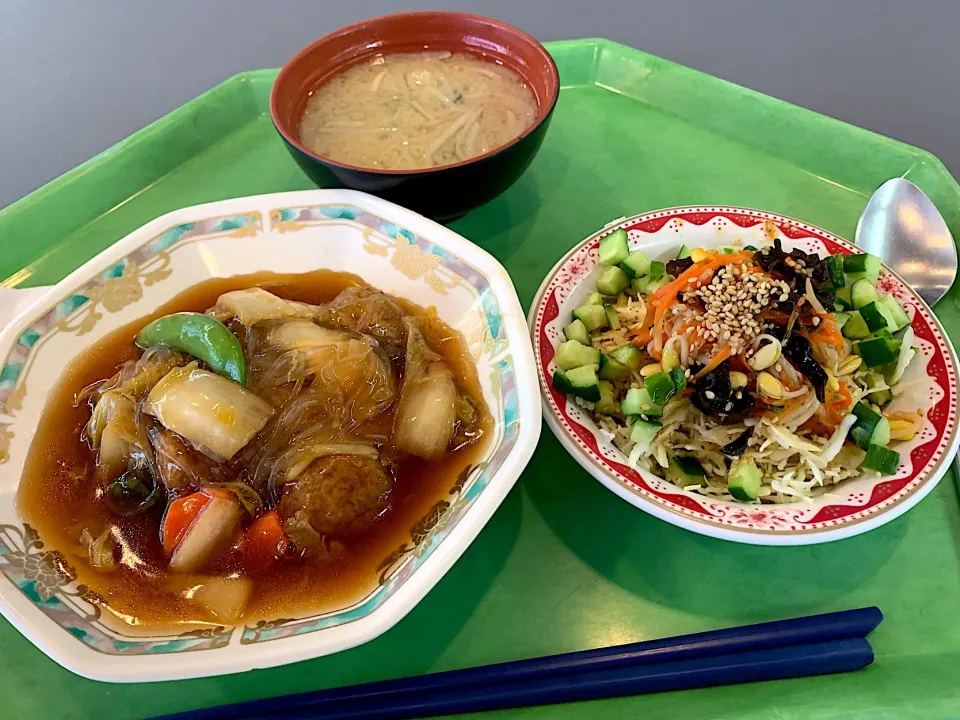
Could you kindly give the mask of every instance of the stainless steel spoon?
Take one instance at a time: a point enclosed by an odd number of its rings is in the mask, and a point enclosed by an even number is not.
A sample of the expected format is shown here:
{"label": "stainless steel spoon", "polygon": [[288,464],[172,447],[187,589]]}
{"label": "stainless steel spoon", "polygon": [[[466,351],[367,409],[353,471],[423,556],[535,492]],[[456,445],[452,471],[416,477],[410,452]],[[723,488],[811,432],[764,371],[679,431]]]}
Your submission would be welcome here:
{"label": "stainless steel spoon", "polygon": [[[865,207],[856,228],[855,243],[866,251],[881,258],[884,263],[898,274],[932,307],[946,294],[956,278],[958,266],[957,248],[944,219],[930,200],[918,187],[901,177],[886,182],[877,189]],[[955,479],[960,490],[960,454],[954,458]]]}
{"label": "stainless steel spoon", "polygon": [[944,219],[928,197],[915,185],[901,177],[886,182],[877,189],[867,204],[857,224],[855,242],[864,250],[881,258],[885,264],[898,274],[932,307],[947,293],[956,278],[958,266],[957,248]]}

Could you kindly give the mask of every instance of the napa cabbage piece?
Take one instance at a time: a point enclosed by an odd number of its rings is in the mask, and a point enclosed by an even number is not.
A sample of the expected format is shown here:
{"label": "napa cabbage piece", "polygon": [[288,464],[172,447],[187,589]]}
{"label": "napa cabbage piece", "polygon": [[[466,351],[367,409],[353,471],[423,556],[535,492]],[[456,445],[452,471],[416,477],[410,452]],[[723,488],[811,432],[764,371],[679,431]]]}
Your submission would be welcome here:
{"label": "napa cabbage piece", "polygon": [[127,436],[128,440],[133,441],[136,437],[136,431],[133,419],[135,408],[134,401],[118,390],[109,390],[102,393],[93,410],[90,418],[83,431],[83,436],[93,449],[98,449],[101,444],[103,434],[109,424],[115,423],[121,426],[115,431],[122,436]]}
{"label": "napa cabbage piece", "polygon": [[814,453],[818,453],[821,447],[809,441],[804,439],[793,433],[772,423],[766,419],[762,419],[762,424],[765,425],[769,434],[778,444],[787,449],[791,449],[803,452]]}
{"label": "napa cabbage piece", "polygon": [[100,381],[85,388],[77,397],[77,403],[87,399],[97,402],[103,394],[109,391],[116,391],[135,401],[142,399],[152,388],[161,379],[171,370],[187,363],[187,357],[178,351],[167,347],[148,348],[137,360],[127,361],[115,375],[105,381]]}
{"label": "napa cabbage piece", "polygon": [[135,416],[136,409],[134,401],[118,390],[108,390],[101,395],[83,432],[88,442],[97,452],[97,469],[103,480],[124,470],[138,442],[138,434]]}
{"label": "napa cabbage piece", "polygon": [[82,436],[94,451],[101,448],[104,432],[108,432],[108,449],[101,452],[109,462],[123,447],[121,440],[131,445],[136,443],[137,435],[135,419],[135,405],[171,370],[186,363],[186,357],[180,353],[166,348],[155,348],[147,351],[137,361],[129,361],[110,379],[88,387],[77,400],[88,398],[95,403],[90,418],[83,431]]}
{"label": "napa cabbage piece", "polygon": [[215,305],[208,313],[222,322],[234,318],[247,327],[263,321],[293,318],[307,318],[315,316],[319,309],[309,304],[285,300],[257,286],[225,293],[219,297]]}
{"label": "napa cabbage piece", "polygon": [[841,450],[850,430],[857,423],[857,418],[854,414],[850,413],[842,419],[840,423],[831,436],[827,443],[820,452],[819,457],[825,463],[831,462]]}
{"label": "napa cabbage piece", "polygon": [[218,461],[229,460],[260,431],[274,412],[272,406],[252,392],[225,377],[199,368],[195,362],[183,367],[172,370],[150,392],[143,407],[144,411],[155,418],[166,428],[186,439]]}
{"label": "napa cabbage piece", "polygon": [[76,398],[77,403],[88,400],[94,405],[90,417],[84,428],[81,436],[96,453],[96,477],[100,484],[108,482],[126,469],[142,455],[144,450],[138,427],[137,414],[137,405],[156,383],[173,369],[186,363],[186,357],[179,352],[165,348],[147,350],[138,360],[126,362],[116,374],[107,380],[88,386]]}
{"label": "napa cabbage piece", "polygon": [[308,437],[298,440],[290,450],[283,454],[279,460],[279,464],[283,467],[282,482],[294,481],[316,459],[331,456],[360,456],[375,460],[378,459],[378,451],[371,445],[361,442],[315,442],[312,438]]}
{"label": "napa cabbage piece", "polygon": [[457,402],[458,396],[453,374],[439,356],[430,349],[412,317],[407,319],[407,338],[404,380],[394,426],[394,441],[398,449],[428,459],[440,457],[445,453],[453,435],[457,414]]}
{"label": "napa cabbage piece", "polygon": [[271,328],[267,337],[267,343],[286,351],[316,351],[317,353],[313,360],[314,369],[317,369],[322,361],[328,359],[322,351],[333,348],[340,343],[347,341],[350,337],[347,333],[322,327],[308,320],[293,320],[286,322],[280,323]]}
{"label": "napa cabbage piece", "polygon": [[90,566],[98,572],[110,573],[116,570],[118,565],[116,558],[116,553],[118,546],[111,527],[107,527],[95,538],[89,529],[84,529],[80,536],[80,544],[86,550]]}
{"label": "napa cabbage piece", "polygon": [[912,326],[908,326],[905,331],[902,338],[897,361],[889,380],[890,385],[894,385],[901,380],[908,366],[917,353],[917,350],[913,346],[916,336]]}

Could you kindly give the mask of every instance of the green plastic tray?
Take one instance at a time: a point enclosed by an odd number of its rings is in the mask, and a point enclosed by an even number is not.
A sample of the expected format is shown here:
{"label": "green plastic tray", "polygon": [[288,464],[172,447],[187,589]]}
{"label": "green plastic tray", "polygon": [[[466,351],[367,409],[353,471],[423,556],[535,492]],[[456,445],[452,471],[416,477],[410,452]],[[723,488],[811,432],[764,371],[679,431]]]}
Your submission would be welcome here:
{"label": "green plastic tray", "polygon": [[[551,718],[732,718],[941,717],[960,714],[960,564],[960,506],[952,472],[930,496],[903,517],[866,535],[827,545],[795,548],[749,547],[701,537],[659,521],[622,502],[586,475],[545,428],[539,448],[517,487],[467,553],[423,602],[391,632],[355,650],[295,665],[232,676],[164,684],[106,685],[78,678],[48,659],[0,619],[0,716],[31,718],[116,718],[137,717],[293,692],[509,660],[832,610],[877,604],[887,617],[872,637],[878,658],[871,668],[855,674],[664,694],[500,713],[496,717]],[[607,41],[581,40],[548,44],[560,68],[563,92],[543,148],[528,172],[504,195],[451,226],[494,253],[511,273],[523,303],[528,306],[544,275],[568,248],[614,218],[672,205],[745,205],[794,216],[849,238],[869,193],[890,176],[907,176],[930,195],[960,238],[960,187],[931,154]],[[9,286],[53,283],[139,225],[174,208],[237,196],[311,187],[272,128],[267,109],[273,70],[236,76],[0,213],[0,276]],[[951,335],[960,338],[960,292],[955,288],[936,310]]]}

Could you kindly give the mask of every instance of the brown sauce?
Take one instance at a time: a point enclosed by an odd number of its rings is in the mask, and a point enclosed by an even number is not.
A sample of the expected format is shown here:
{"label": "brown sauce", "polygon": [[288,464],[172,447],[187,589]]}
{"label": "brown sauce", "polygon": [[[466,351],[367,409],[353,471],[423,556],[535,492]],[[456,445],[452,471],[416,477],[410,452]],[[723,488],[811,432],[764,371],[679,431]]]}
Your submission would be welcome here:
{"label": "brown sauce", "polygon": [[[73,360],[52,392],[32,442],[18,496],[18,506],[23,520],[35,528],[48,548],[60,551],[77,574],[77,581],[102,596],[104,613],[125,623],[124,631],[146,631],[212,623],[192,602],[178,595],[177,584],[184,581],[168,570],[159,538],[160,509],[131,519],[114,516],[102,504],[92,477],[96,457],[80,435],[91,414],[87,404],[73,405],[76,394],[88,384],[112,376],[124,362],[141,355],[132,341],[140,329],[153,319],[174,312],[207,310],[223,292],[258,286],[284,298],[314,304],[327,303],[346,287],[365,284],[358,276],[326,270],[296,275],[261,274],[209,280],[189,289],[153,313],[106,336]],[[481,438],[435,462],[407,458],[395,471],[395,482],[388,511],[344,543],[343,555],[335,559],[300,557],[281,560],[253,573],[224,561],[203,569],[208,574],[242,573],[254,580],[254,590],[241,622],[307,615],[347,607],[375,588],[383,561],[402,545],[410,545],[410,531],[440,499],[447,499],[461,472],[481,459],[492,420],[485,410],[475,364],[462,336],[435,318],[419,323],[426,340],[452,370],[459,386],[484,410]],[[121,561],[116,571],[104,574],[93,569],[78,538],[84,526],[114,524],[121,534]],[[426,311],[410,303],[400,301],[406,312],[420,316]]]}

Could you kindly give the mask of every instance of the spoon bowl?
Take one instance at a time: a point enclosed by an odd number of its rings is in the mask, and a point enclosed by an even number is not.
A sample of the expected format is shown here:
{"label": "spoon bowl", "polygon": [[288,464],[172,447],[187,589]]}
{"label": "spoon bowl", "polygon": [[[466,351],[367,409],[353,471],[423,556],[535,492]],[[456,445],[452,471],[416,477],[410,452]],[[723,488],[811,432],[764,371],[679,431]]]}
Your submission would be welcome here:
{"label": "spoon bowl", "polygon": [[881,258],[883,262],[901,276],[921,297],[931,307],[944,296],[956,279],[958,264],[957,248],[944,219],[928,197],[914,184],[902,178],[894,178],[881,185],[870,199],[861,216],[856,229],[855,243],[868,252]]}
{"label": "spoon bowl", "polygon": [[[916,185],[902,178],[894,178],[881,185],[871,197],[858,222],[855,239],[856,244],[868,252],[877,256],[904,279],[931,308],[949,291],[957,276],[958,258],[956,246],[944,219],[932,202]],[[954,472],[957,485],[960,490],[960,453],[954,459]]]}

